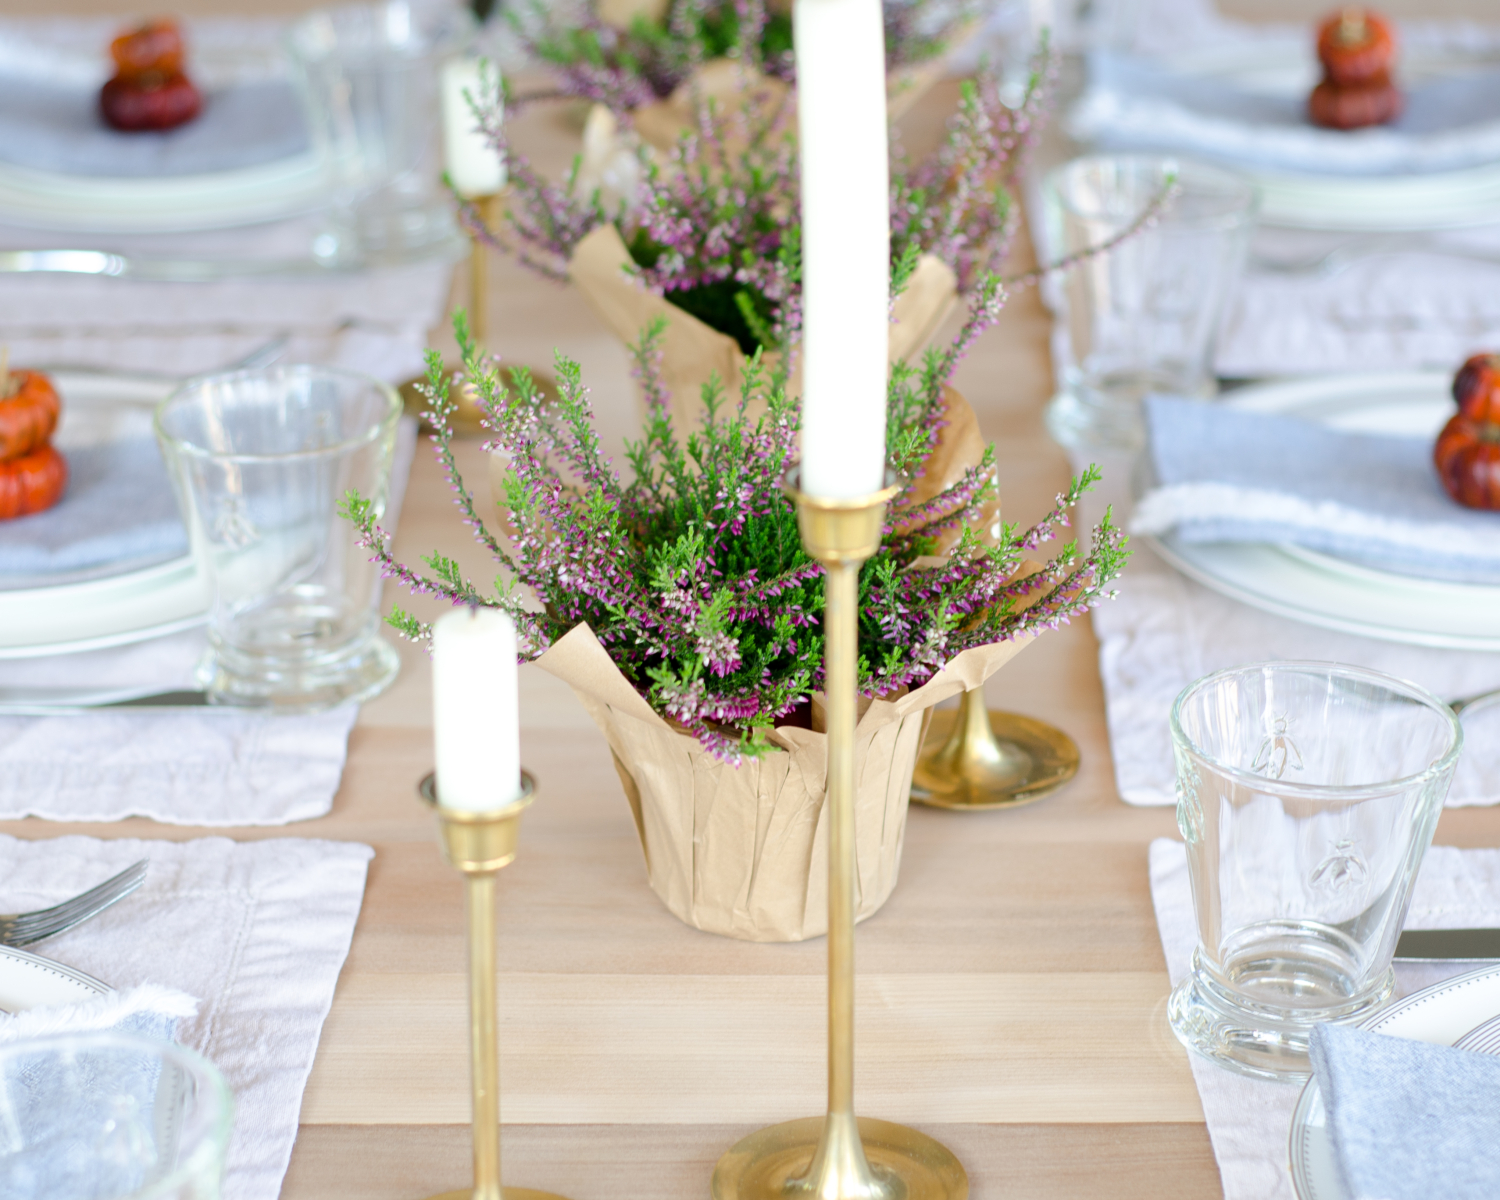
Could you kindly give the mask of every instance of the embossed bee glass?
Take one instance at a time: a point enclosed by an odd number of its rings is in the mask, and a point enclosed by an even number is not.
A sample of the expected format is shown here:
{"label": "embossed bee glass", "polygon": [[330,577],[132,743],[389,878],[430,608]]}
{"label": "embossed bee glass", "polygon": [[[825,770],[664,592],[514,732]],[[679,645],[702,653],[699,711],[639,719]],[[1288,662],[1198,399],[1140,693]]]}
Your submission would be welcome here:
{"label": "embossed bee glass", "polygon": [[355,372],[315,366],[287,366],[206,376],[190,381],[161,403],[155,417],[158,438],[171,471],[196,557],[212,588],[207,657],[199,678],[215,702],[306,712],[372,696],[395,678],[398,656],[377,634],[380,577],[337,509],[352,488],[384,512],[401,402],[390,386]]}
{"label": "embossed bee glass", "polygon": [[12,1200],[218,1200],[232,1121],[233,1100],[219,1071],[201,1057],[178,1046],[133,1034],[99,1032],[16,1041],[0,1049],[0,1195]]}
{"label": "embossed bee glass", "polygon": [[1187,854],[1198,937],[1190,972],[1172,993],[1168,1011],[1173,1030],[1188,1047],[1228,1068],[1255,1076],[1288,1080],[1308,1076],[1307,1040],[1316,1022],[1357,1022],[1390,999],[1394,984],[1392,959],[1419,866],[1430,841],[1461,750],[1462,728],[1450,707],[1413,684],[1369,670],[1328,663],[1278,662],[1228,669],[1198,680],[1177,697],[1170,718],[1177,774],[1178,818]]}

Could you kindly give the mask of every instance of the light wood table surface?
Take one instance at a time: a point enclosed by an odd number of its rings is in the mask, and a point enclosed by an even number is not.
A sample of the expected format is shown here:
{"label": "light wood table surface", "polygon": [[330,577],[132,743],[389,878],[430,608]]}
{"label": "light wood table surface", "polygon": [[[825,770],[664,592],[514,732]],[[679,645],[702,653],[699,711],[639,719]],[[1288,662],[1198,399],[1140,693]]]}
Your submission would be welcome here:
{"label": "light wood table surface", "polygon": [[[1060,725],[1082,748],[1080,776],[1054,798],[1015,812],[967,815],[912,808],[898,886],[885,908],[858,928],[857,1105],[860,1114],[913,1124],[945,1141],[965,1163],[976,1200],[1013,1195],[1061,1200],[1220,1196],[1220,1184],[1187,1060],[1164,1021],[1168,982],[1147,885],[1147,843],[1176,833],[1172,810],[1128,808],[1115,794],[1094,638],[1086,621],[1038,639],[988,685],[990,703]],[[522,752],[541,792],[524,823],[519,857],[499,880],[499,949],[505,1180],[586,1200],[702,1200],[717,1156],[761,1124],[824,1111],[825,942],[756,946],[697,932],[676,921],[648,889],[637,835],[604,741],[566,687],[532,668],[522,668]],[[332,815],[286,828],[230,831],[230,836],[356,839],[375,846],[365,903],[306,1091],[284,1200],[417,1200],[470,1178],[462,881],[438,856],[432,820],[414,790],[431,763],[430,670],[424,653],[406,645],[398,683],[361,713]],[[1047,318],[1033,291],[1019,293],[956,377],[996,444],[1007,519],[1038,516],[1067,480],[1067,463],[1040,423],[1052,387]],[[515,363],[548,363],[554,346],[582,361],[608,445],[633,431],[637,408],[624,352],[575,293],[497,258],[492,268],[490,347]],[[405,560],[441,547],[483,580],[492,574],[463,531],[430,452],[420,446],[396,543]],[[0,824],[10,835],[189,838],[208,832],[139,821],[73,826],[33,820]],[[563,108],[526,117],[517,140],[546,166],[560,166],[577,131]],[[1443,816],[1438,842],[1500,846],[1500,813],[1466,808]],[[908,119],[908,144],[927,140],[954,98],[945,84]],[[471,441],[458,454],[472,481],[484,489],[483,454]]]}

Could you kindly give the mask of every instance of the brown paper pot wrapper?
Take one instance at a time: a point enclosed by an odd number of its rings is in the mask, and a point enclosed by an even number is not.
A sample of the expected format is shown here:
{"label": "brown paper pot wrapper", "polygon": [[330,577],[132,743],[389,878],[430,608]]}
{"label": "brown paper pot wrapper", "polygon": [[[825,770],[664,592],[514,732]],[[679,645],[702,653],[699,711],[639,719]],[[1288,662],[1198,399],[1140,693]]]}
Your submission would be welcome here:
{"label": "brown paper pot wrapper", "polygon": [[[794,726],[778,728],[770,738],[778,748],[737,768],[721,762],[655,712],[616,667],[587,625],[578,625],[539,658],[536,665],[569,684],[607,739],[638,829],[651,887],[675,916],[698,929],[750,941],[798,941],[825,934],[827,927],[827,820],[825,800],[826,735]],[[893,701],[869,702],[856,729],[856,921],[878,911],[895,886],[902,848],[911,776],[929,708],[942,700],[979,685],[1024,647],[1018,640],[963,652],[928,684]]]}
{"label": "brown paper pot wrapper", "polygon": [[[579,242],[569,263],[569,276],[602,321],[625,343],[634,345],[650,322],[660,315],[668,320],[663,345],[663,381],[672,394],[672,420],[679,431],[696,428],[701,412],[701,387],[715,374],[731,397],[738,396],[746,360],[737,342],[642,286],[631,272],[632,259],[616,228],[611,224],[598,227]],[[951,268],[933,255],[924,255],[894,308],[889,345],[890,361],[909,359],[926,345],[957,300],[957,279]],[[800,365],[788,381],[789,394],[800,395]],[[763,360],[769,370],[776,356],[764,355]]]}

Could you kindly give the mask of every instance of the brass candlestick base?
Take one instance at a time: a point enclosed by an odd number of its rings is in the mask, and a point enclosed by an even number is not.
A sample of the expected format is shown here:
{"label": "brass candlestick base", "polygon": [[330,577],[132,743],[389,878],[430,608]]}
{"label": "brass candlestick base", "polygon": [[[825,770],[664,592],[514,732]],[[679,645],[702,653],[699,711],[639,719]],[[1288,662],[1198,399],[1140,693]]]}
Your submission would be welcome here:
{"label": "brass candlestick base", "polygon": [[954,1155],[941,1143],[906,1126],[867,1118],[857,1118],[857,1135],[851,1140],[860,1146],[871,1177],[869,1184],[857,1171],[836,1181],[837,1191],[828,1192],[812,1184],[809,1168],[822,1143],[828,1118],[807,1118],[767,1127],[743,1139],[720,1159],[713,1179],[713,1200],[762,1200],[769,1197],[803,1197],[819,1200],[828,1195],[866,1200],[962,1200],[969,1194],[966,1172]]}
{"label": "brass candlestick base", "polygon": [[474,1171],[474,1187],[439,1193],[430,1200],[565,1200],[555,1194],[528,1189],[500,1188],[499,1068],[497,1043],[495,926],[494,905],[496,874],[515,858],[521,814],[534,798],[534,778],[522,771],[522,794],[513,804],[496,811],[474,813],[439,807],[433,773],[422,779],[418,792],[437,814],[444,858],[465,874],[469,945],[469,982]]}
{"label": "brass candlestick base", "polygon": [[967,1200],[967,1175],[955,1156],[937,1141],[904,1126],[855,1118],[853,1102],[854,1024],[854,740],[857,699],[858,574],[860,566],[878,547],[887,503],[899,489],[892,485],[870,496],[847,500],[822,499],[795,492],[803,544],[825,570],[825,689],[827,738],[828,892],[828,1109],[826,1117],[794,1121],[765,1128],[740,1141],[719,1160],[712,1179],[712,1200],[778,1200],[797,1196],[815,1200]]}
{"label": "brass candlestick base", "polygon": [[[525,1188],[508,1186],[503,1189],[503,1200],[566,1200],[554,1193]],[[459,1189],[433,1196],[429,1200],[475,1200],[478,1194],[475,1189]]]}
{"label": "brass candlestick base", "polygon": [[1035,802],[1061,788],[1076,774],[1079,763],[1078,747],[1065,733],[1045,723],[1018,714],[988,711],[981,688],[964,693],[958,710],[935,711],[914,772],[910,799],[916,803],[955,810],[973,811],[1017,807]]}

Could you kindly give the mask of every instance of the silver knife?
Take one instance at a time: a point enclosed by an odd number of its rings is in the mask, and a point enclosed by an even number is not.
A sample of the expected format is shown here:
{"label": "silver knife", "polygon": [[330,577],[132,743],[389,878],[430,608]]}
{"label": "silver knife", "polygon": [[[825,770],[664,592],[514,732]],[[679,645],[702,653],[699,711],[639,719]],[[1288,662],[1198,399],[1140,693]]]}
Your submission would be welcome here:
{"label": "silver knife", "polygon": [[1500,960],[1500,928],[1476,929],[1406,930],[1399,936],[1395,953],[1395,959],[1419,961],[1480,960]]}
{"label": "silver knife", "polygon": [[132,708],[198,708],[208,706],[212,703],[206,691],[185,689],[142,693],[138,690],[29,687],[0,687],[0,716],[43,716],[72,714],[109,709]]}

